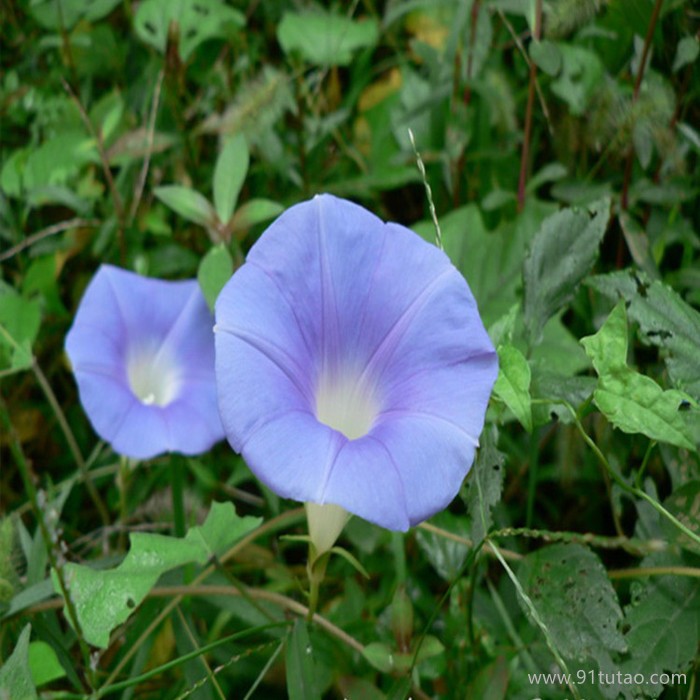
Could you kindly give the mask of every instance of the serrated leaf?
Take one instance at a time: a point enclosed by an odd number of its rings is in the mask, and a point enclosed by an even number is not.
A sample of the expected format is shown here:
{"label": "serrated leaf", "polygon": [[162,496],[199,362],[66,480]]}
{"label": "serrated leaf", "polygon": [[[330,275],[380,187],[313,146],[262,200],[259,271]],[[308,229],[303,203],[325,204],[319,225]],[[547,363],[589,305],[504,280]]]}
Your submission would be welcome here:
{"label": "serrated leaf", "polygon": [[695,449],[693,429],[683,409],[685,405],[693,401],[691,396],[676,390],[663,390],[652,378],[638,373],[627,366],[626,359],[628,346],[626,313],[624,303],[620,302],[613,310],[601,329],[595,335],[582,338],[581,342],[590,358],[599,376],[598,384],[594,394],[594,400],[599,409],[614,426],[626,433],[642,433],[651,439],[676,445],[691,450]]}
{"label": "serrated leaf", "polygon": [[525,556],[519,566],[517,574],[525,592],[532,601],[559,652],[566,658],[579,660],[596,659],[601,671],[611,673],[617,669],[611,655],[627,651],[624,639],[618,628],[622,620],[622,614],[615,591],[599,558],[588,549],[580,545],[567,543],[548,546]]}
{"label": "serrated leaf", "polygon": [[155,196],[180,216],[192,222],[205,227],[214,226],[217,221],[217,214],[211,203],[200,193],[188,187],[177,185],[164,185],[154,189]]}
{"label": "serrated leaf", "polygon": [[285,53],[298,53],[305,61],[320,66],[342,66],[349,65],[355,52],[361,49],[372,47],[376,44],[379,36],[379,27],[376,21],[372,19],[357,21],[340,14],[317,11],[303,11],[301,12],[286,12],[277,28],[277,38]]}
{"label": "serrated leaf", "polygon": [[[220,554],[261,522],[260,518],[238,517],[231,503],[213,503],[204,525],[191,528],[183,539],[154,534],[134,533],[130,536],[130,549],[122,563],[115,569],[97,570],[86,566],[69,563],[64,568],[64,574],[85,640],[92,645],[104,648],[108,647],[111,630],[126,621],[164,572],[189,563],[205,564],[212,556]],[[60,592],[54,571],[54,591]]]}
{"label": "serrated leaf", "polygon": [[683,300],[677,293],[660,281],[651,281],[647,275],[639,271],[627,270],[594,277],[586,283],[613,300],[623,299],[628,302],[627,312],[630,318],[639,324],[641,338],[644,343],[662,348],[668,353],[664,359],[672,380],[700,400],[700,313]]}
{"label": "serrated leaf", "polygon": [[[695,480],[684,484],[675,490],[664,502],[664,507],[670,512],[684,525],[695,534],[700,535],[700,481]],[[661,522],[661,526],[669,540],[696,554],[700,554],[700,546],[687,535],[679,530],[674,524],[663,518]]]}
{"label": "serrated leaf", "polygon": [[467,481],[466,493],[462,497],[467,507],[471,522],[470,527],[470,536],[474,544],[478,544],[485,538],[492,523],[491,508],[500,501],[503,486],[504,476],[505,455],[496,448],[496,434],[494,430],[485,430],[481,437],[481,444],[477,453],[476,460]]}
{"label": "serrated leaf", "polygon": [[287,641],[286,654],[286,671],[287,691],[289,700],[321,700],[321,693],[317,686],[313,650],[307,627],[307,623],[302,620],[296,620]]}
{"label": "serrated leaf", "polygon": [[544,325],[550,317],[572,299],[578,285],[591,268],[597,258],[599,245],[606,231],[610,207],[610,199],[604,198],[583,209],[571,208],[555,213],[543,222],[532,243],[531,249],[523,264],[524,296],[524,319],[531,343],[535,345],[540,342]]}
{"label": "serrated leaf", "polygon": [[[621,673],[638,674],[643,668],[645,679],[650,680],[651,673],[674,672],[686,670],[696,657],[700,635],[700,581],[696,578],[669,575],[651,577],[643,584],[635,584],[632,591],[632,602],[625,609],[625,640],[629,652],[617,667]],[[640,568],[686,566],[690,564],[669,552],[658,552],[646,557],[640,564]],[[626,687],[627,698],[659,697],[664,687],[650,682]]]}
{"label": "serrated leaf", "polygon": [[532,432],[532,422],[531,399],[529,390],[531,377],[530,367],[522,352],[512,345],[502,345],[498,347],[499,365],[499,374],[494,387],[494,392],[511,410],[519,421],[528,432]]}
{"label": "serrated leaf", "polygon": [[13,652],[0,668],[0,698],[10,700],[37,700],[38,696],[33,682],[28,663],[28,653],[31,625],[26,625],[22,631]]}
{"label": "serrated leaf", "polygon": [[284,207],[279,203],[268,199],[256,198],[248,201],[238,208],[231,223],[233,233],[246,230],[254,225],[276,217],[284,211]]}
{"label": "serrated leaf", "polygon": [[213,186],[214,205],[220,221],[225,224],[229,222],[235,209],[239,194],[246,176],[249,165],[249,150],[244,133],[239,133],[226,142],[217,160],[214,173]]}
{"label": "serrated leaf", "polygon": [[199,265],[197,276],[200,287],[209,307],[213,311],[217,297],[232,275],[234,266],[231,256],[226,246],[222,243],[211,248],[202,259]]}

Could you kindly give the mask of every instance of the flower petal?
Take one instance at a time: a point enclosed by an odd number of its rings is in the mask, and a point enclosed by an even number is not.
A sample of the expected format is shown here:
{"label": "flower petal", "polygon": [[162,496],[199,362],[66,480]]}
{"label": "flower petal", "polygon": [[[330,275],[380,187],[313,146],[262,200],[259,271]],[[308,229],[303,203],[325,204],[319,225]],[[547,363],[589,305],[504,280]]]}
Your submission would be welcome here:
{"label": "flower petal", "polygon": [[[214,366],[213,320],[196,281],[170,282],[146,278],[105,264],[99,269],[86,291],[66,340],[66,350],[73,366],[82,404],[96,432],[118,452],[130,457],[144,459],[172,450],[188,454],[204,452],[224,436],[218,410]],[[147,395],[153,386],[153,395]]]}

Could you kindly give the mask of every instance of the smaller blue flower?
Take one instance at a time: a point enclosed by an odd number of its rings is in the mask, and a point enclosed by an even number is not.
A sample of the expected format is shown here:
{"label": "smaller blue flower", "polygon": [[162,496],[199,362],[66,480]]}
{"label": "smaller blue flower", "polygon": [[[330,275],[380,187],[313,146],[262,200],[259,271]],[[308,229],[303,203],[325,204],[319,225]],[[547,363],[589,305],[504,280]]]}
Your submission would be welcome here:
{"label": "smaller blue flower", "polygon": [[147,459],[168,451],[191,455],[205,452],[224,436],[218,410],[214,365],[213,319],[196,281],[166,281],[144,277],[109,265],[102,265],[88,286],[66,339],[66,348],[77,382],[81,402],[97,434],[111,445],[117,453],[136,459]]}

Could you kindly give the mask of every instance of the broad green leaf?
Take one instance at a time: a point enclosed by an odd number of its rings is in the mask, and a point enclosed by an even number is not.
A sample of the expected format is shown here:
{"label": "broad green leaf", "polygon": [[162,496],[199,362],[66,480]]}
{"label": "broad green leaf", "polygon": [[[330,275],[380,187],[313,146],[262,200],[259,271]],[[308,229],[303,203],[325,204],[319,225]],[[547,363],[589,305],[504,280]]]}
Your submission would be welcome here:
{"label": "broad green leaf", "polygon": [[22,631],[15,647],[10,656],[0,668],[0,700],[38,700],[38,696],[33,682],[28,663],[28,654],[31,625],[26,625]]}
{"label": "broad green leaf", "polygon": [[31,349],[39,330],[41,319],[40,305],[38,301],[26,299],[15,292],[11,287],[2,285],[0,289],[0,370],[20,371],[31,367],[33,359]]}
{"label": "broad green leaf", "polygon": [[[478,206],[474,204],[467,205],[440,217],[445,252],[467,280],[479,306],[479,312],[487,328],[507,313],[518,300],[518,294],[522,281],[520,273],[524,254],[543,218],[556,211],[556,205],[545,204],[530,197],[518,218],[494,231],[487,230]],[[420,221],[412,228],[428,242],[434,242],[435,232],[432,220]]]}
{"label": "broad green leaf", "polygon": [[529,48],[530,57],[534,62],[543,72],[552,77],[558,74],[562,66],[562,56],[560,51],[556,44],[545,39],[541,41],[532,41]]}
{"label": "broad green leaf", "polygon": [[376,669],[383,673],[390,673],[395,670],[394,661],[394,654],[396,653],[388,644],[381,642],[372,642],[364,647],[362,651],[363,657]]}
{"label": "broad green leaf", "polygon": [[614,426],[626,433],[641,433],[654,440],[670,443],[691,450],[695,449],[693,428],[684,409],[687,406],[696,411],[692,397],[678,390],[664,390],[650,377],[638,373],[627,366],[626,359],[628,346],[626,313],[624,303],[620,301],[596,335],[585,337],[581,341],[599,376],[598,384],[594,394],[594,400],[599,409]]}
{"label": "broad green leaf", "polygon": [[481,444],[478,451],[475,463],[467,480],[466,492],[462,491],[461,495],[467,507],[471,522],[470,527],[470,536],[474,544],[480,543],[486,536],[492,524],[491,509],[500,501],[503,487],[504,477],[505,455],[496,448],[497,434],[493,429],[484,431],[481,436]]}
{"label": "broad green leaf", "polygon": [[186,61],[200,44],[212,38],[225,38],[234,34],[236,30],[245,25],[245,16],[237,10],[228,6],[221,0],[145,0],[139,4],[134,20],[134,28],[140,39],[165,54],[172,25],[178,32],[178,51],[182,60]]}
{"label": "broad green leaf", "polygon": [[65,670],[61,665],[53,648],[45,642],[40,640],[32,642],[29,646],[28,655],[28,662],[33,681],[37,687],[66,676]]}
{"label": "broad green leaf", "polygon": [[647,275],[639,271],[627,270],[594,277],[588,280],[587,284],[614,300],[621,298],[628,302],[627,311],[630,318],[639,324],[641,338],[644,343],[664,349],[664,358],[671,380],[700,400],[700,313],[683,300],[674,290],[659,281],[651,281]]}
{"label": "broad green leaf", "polygon": [[[203,525],[191,528],[183,539],[154,534],[134,533],[130,536],[130,550],[120,565],[114,569],[100,570],[77,564],[66,564],[64,574],[85,640],[92,645],[104,648],[108,646],[111,631],[128,619],[163,573],[188,563],[204,564],[212,557],[220,554],[260,523],[259,518],[237,516],[231,503],[213,503],[209,514]],[[54,590],[60,592],[54,571]]]}
{"label": "broad green leaf", "polygon": [[696,36],[685,36],[678,43],[672,69],[673,72],[676,72],[685,66],[695,61],[700,53],[700,42]]}
{"label": "broad green leaf", "polygon": [[[649,680],[652,673],[686,671],[695,659],[700,639],[700,579],[688,577],[668,575],[649,577],[646,582],[633,584],[632,601],[625,609],[625,641],[629,652],[620,663],[617,670],[634,675],[643,669],[645,678]],[[654,553],[640,562],[640,568],[686,566],[691,562],[679,558],[669,551]],[[627,698],[658,697],[664,688],[660,685],[645,684],[626,687]]]}
{"label": "broad green leaf", "polygon": [[192,222],[205,227],[213,227],[217,221],[217,214],[211,203],[200,193],[188,187],[176,185],[165,185],[155,188],[154,193],[160,200],[179,215]]}
{"label": "broad green leaf", "polygon": [[359,50],[372,47],[378,42],[379,28],[377,23],[374,19],[354,20],[343,15],[322,11],[304,11],[300,12],[285,12],[277,29],[277,38],[285,53],[298,53],[305,61],[320,66],[345,66],[350,64],[354,53]]}
{"label": "broad green leaf", "polygon": [[524,262],[523,269],[524,291],[524,320],[531,342],[534,346],[540,342],[544,325],[550,317],[572,299],[578,285],[591,268],[597,258],[599,245],[606,231],[611,201],[605,198],[583,209],[573,208],[557,212],[545,220],[534,239],[529,253]]}
{"label": "broad green leaf", "polygon": [[64,29],[71,30],[80,19],[89,22],[95,22],[109,14],[122,0],[35,0],[28,4],[28,10],[37,22],[45,29],[57,31]]}
{"label": "broad green leaf", "polygon": [[[694,480],[684,484],[674,491],[664,502],[665,508],[669,511],[683,524],[694,533],[700,535],[700,481]],[[669,540],[696,554],[700,554],[700,546],[694,541],[665,518],[661,518],[661,526]]]}
{"label": "broad green leaf", "polygon": [[276,217],[284,211],[284,207],[277,202],[268,199],[256,198],[248,201],[238,208],[232,220],[232,232],[244,231],[254,225],[271,219]]}
{"label": "broad green leaf", "polygon": [[286,671],[287,691],[289,700],[320,700],[321,694],[317,684],[313,649],[309,635],[306,621],[297,619],[294,624],[287,641],[286,654]]}
{"label": "broad green leaf", "polygon": [[528,432],[532,432],[532,422],[531,399],[529,390],[531,377],[530,367],[522,352],[512,345],[502,345],[498,348],[499,364],[499,374],[494,387],[494,392],[513,412],[519,421]]}
{"label": "broad green leaf", "polygon": [[214,173],[213,188],[214,205],[220,221],[225,224],[229,222],[235,209],[239,194],[247,173],[249,164],[249,151],[244,133],[240,133],[226,142],[217,160]]}
{"label": "broad green leaf", "polygon": [[556,647],[563,657],[576,660],[595,659],[601,671],[611,673],[616,670],[613,654],[626,652],[627,648],[625,641],[618,628],[622,620],[622,614],[615,591],[599,558],[588,549],[580,545],[567,543],[547,546],[525,556],[519,566],[517,574],[525,592],[532,601],[542,621],[547,628]]}
{"label": "broad green leaf", "polygon": [[338,679],[338,687],[344,698],[362,698],[362,700],[386,700],[385,695],[370,682],[362,678],[345,676]]}
{"label": "broad green leaf", "polygon": [[197,276],[199,284],[209,307],[213,311],[216,300],[221,290],[228,281],[233,273],[233,261],[225,244],[222,243],[211,248],[202,259],[199,266]]}

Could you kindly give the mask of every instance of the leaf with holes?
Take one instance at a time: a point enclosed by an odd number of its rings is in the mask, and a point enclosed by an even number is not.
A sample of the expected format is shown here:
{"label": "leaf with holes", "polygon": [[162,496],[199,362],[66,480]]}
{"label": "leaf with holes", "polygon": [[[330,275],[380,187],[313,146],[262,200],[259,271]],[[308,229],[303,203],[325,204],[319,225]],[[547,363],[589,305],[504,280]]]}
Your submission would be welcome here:
{"label": "leaf with holes", "polygon": [[470,535],[474,544],[478,544],[485,538],[492,523],[491,509],[500,501],[503,487],[504,475],[505,455],[496,448],[497,436],[495,429],[485,429],[481,436],[480,445],[475,463],[467,480],[467,487],[460,493],[467,507],[470,518]]}
{"label": "leaf with holes", "polygon": [[525,592],[531,600],[542,621],[547,628],[556,647],[564,658],[580,661],[594,659],[603,673],[611,673],[618,670],[612,656],[628,650],[624,639],[618,628],[622,620],[622,614],[615,591],[599,558],[587,548],[577,544],[557,544],[545,547],[525,556],[521,562],[517,574]]}
{"label": "leaf with holes", "polygon": [[[632,602],[625,609],[624,638],[629,651],[622,659],[618,666],[620,673],[638,674],[643,671],[645,678],[650,680],[651,673],[673,673],[687,670],[696,658],[700,635],[700,579],[675,575],[651,576],[643,583],[634,583],[632,589]],[[689,566],[694,563],[669,552],[656,552],[642,560],[640,568]],[[626,686],[624,690],[627,698],[658,697],[663,690],[663,685],[648,683]]]}
{"label": "leaf with holes", "polygon": [[602,294],[616,301],[621,298],[628,302],[627,312],[630,318],[640,325],[640,339],[646,344],[655,346],[663,350],[665,363],[671,379],[700,401],[700,313],[681,298],[678,293],[658,280],[653,281],[642,271],[627,270],[589,278],[587,283]]}
{"label": "leaf with holes", "polygon": [[604,198],[583,209],[572,208],[558,212],[544,220],[532,243],[531,249],[523,264],[524,296],[524,320],[531,344],[537,345],[542,337],[542,331],[547,320],[572,299],[578,285],[589,271],[597,258],[599,245],[606,231],[610,207],[610,199]]}
{"label": "leaf with holes", "polygon": [[202,42],[215,38],[225,38],[234,34],[237,30],[245,25],[245,18],[242,13],[228,6],[221,0],[145,0],[139,4],[134,20],[134,27],[137,35],[145,42],[164,54],[171,35],[171,26],[177,31],[178,50],[181,59],[185,62]]}
{"label": "leaf with holes", "polygon": [[[92,645],[104,648],[108,646],[110,633],[116,627],[126,621],[164,573],[185,564],[194,562],[203,565],[212,557],[222,553],[235,542],[260,524],[261,518],[237,516],[231,503],[213,503],[211,510],[203,525],[191,528],[183,539],[155,534],[133,533],[130,537],[130,550],[120,565],[115,569],[97,570],[87,566],[68,563],[63,571],[85,640]],[[52,572],[56,592],[61,593],[56,574]]]}
{"label": "leaf with holes", "polygon": [[[614,426],[626,433],[642,433],[651,439],[695,450],[696,429],[693,424],[696,420],[698,408],[691,396],[676,390],[664,390],[650,377],[637,373],[625,364],[628,347],[626,314],[624,303],[620,301],[596,335],[584,337],[581,341],[599,376],[597,387],[594,393],[594,400],[599,409]],[[687,406],[689,410],[682,410]]]}

